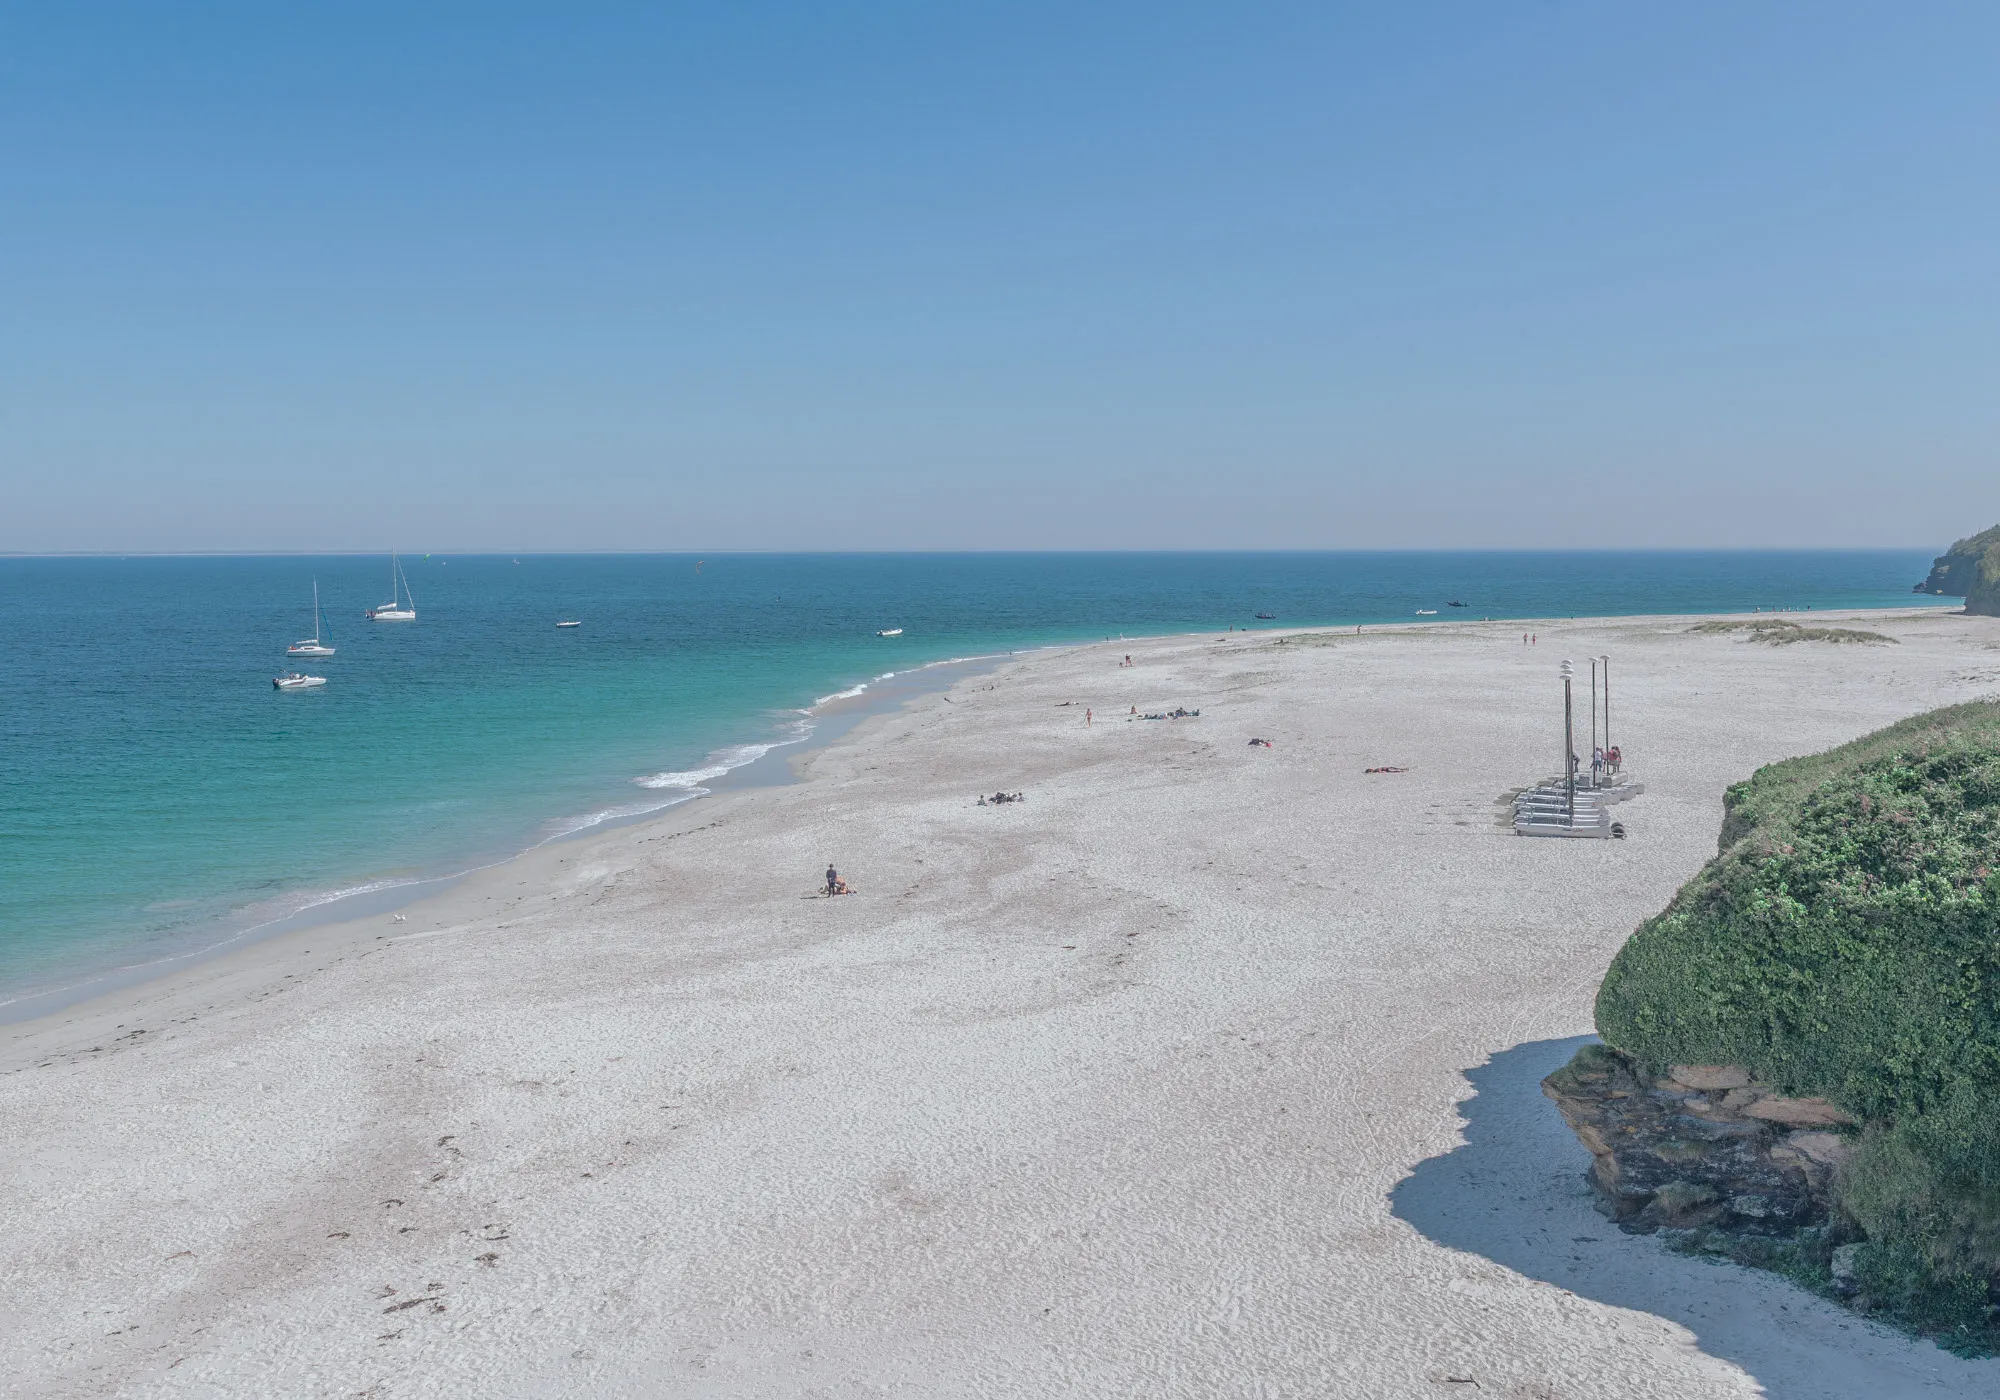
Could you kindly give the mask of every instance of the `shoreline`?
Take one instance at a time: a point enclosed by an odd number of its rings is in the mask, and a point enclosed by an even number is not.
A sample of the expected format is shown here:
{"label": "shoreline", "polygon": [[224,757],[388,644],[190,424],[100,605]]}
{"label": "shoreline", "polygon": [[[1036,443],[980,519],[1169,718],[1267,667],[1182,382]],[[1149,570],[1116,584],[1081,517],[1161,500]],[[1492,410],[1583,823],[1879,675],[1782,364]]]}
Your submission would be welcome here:
{"label": "shoreline", "polygon": [[[14,1024],[102,985],[143,979],[149,969],[171,966],[288,929],[373,911],[392,911],[458,878],[579,830],[636,819],[689,799],[677,790],[653,797],[644,768],[627,769],[626,785],[615,780],[621,762],[590,780],[614,779],[603,790],[550,802],[506,796],[433,829],[442,839],[377,852],[383,863],[345,865],[334,855],[341,832],[330,827],[311,848],[327,858],[322,874],[293,883],[292,872],[317,869],[314,858],[251,861],[231,875],[196,876],[197,883],[181,886],[170,869],[121,879],[118,870],[145,871],[144,864],[117,861],[121,838],[115,826],[81,829],[65,851],[50,851],[38,869],[77,887],[79,898],[63,904],[59,884],[49,885],[55,919],[44,922],[24,895],[9,933],[13,970],[0,989],[0,1025]],[[1103,635],[1054,624],[1035,637],[1010,639],[1010,649],[1091,644]],[[762,751],[792,743],[788,735],[761,734],[752,742],[724,740],[696,765],[695,776],[734,746]],[[208,845],[227,848],[240,836],[253,848],[258,833],[243,826],[241,815]],[[1299,624],[1276,621],[1246,624],[1245,631],[1297,630]],[[1133,638],[1178,635],[1182,627],[1120,634]],[[116,897],[93,900],[92,862],[110,861],[95,883],[95,894]],[[1401,615],[1364,624],[1379,627],[1412,622]],[[1305,624],[1331,629],[1354,624],[1339,619]],[[741,733],[756,728],[754,713],[741,716]],[[161,852],[133,836],[135,846],[157,859]],[[833,684],[821,702],[847,695]],[[398,811],[422,810],[408,801]]]}
{"label": "shoreline", "polygon": [[[792,760],[801,782],[740,790],[527,855],[387,917],[313,928],[6,1032],[0,1070],[12,1135],[0,1147],[5,1265],[36,1281],[0,1329],[0,1352],[23,1395],[256,1393],[282,1374],[303,1394],[883,1394],[924,1376],[927,1393],[1019,1397],[1261,1391],[1341,1397],[1444,1393],[1678,1396],[1987,1397],[2000,1362],[1968,1362],[1865,1323],[1771,1276],[1711,1265],[1605,1227],[1580,1179],[1588,1156],[1536,1087],[1590,1030],[1593,991],[1617,946],[1712,854],[1722,792],[1763,763],[1825,748],[1913,712],[2000,691],[2000,622],[1921,609],[1834,611],[1901,644],[1772,646],[1690,630],[1708,615],[1187,634],[1039,652],[917,697]],[[1620,742],[1645,793],[1623,809],[1627,841],[1519,841],[1497,822],[1506,790],[1543,772],[1561,737],[1560,660],[1611,654]],[[839,900],[815,893],[829,859],[857,892]],[[1127,717],[1186,705],[1201,718],[1152,724]],[[1027,802],[978,807],[999,786]]]}
{"label": "shoreline", "polygon": [[[805,729],[798,737],[732,746],[761,750],[754,757],[693,782],[662,785],[660,791],[684,790],[686,794],[634,810],[596,813],[518,849],[459,869],[404,876],[361,877],[361,884],[315,897],[291,911],[264,918],[205,941],[190,932],[186,940],[200,945],[134,962],[79,971],[72,980],[53,986],[28,985],[0,994],[0,1035],[98,1000],[226,958],[287,935],[394,914],[445,894],[464,881],[507,866],[542,849],[659,819],[709,797],[797,781],[793,762],[833,743],[874,715],[893,712],[915,696],[951,687],[957,677],[1045,647],[1011,653],[947,659],[877,676],[799,710]],[[270,903],[289,904],[305,895],[277,896]],[[554,817],[543,826],[570,820]]]}
{"label": "shoreline", "polygon": [[[176,978],[195,978],[209,964],[230,963],[229,980],[256,976],[257,950],[283,943],[270,954],[273,966],[313,956],[306,943],[317,930],[327,930],[317,941],[342,945],[422,936],[406,932],[368,941],[360,929],[438,901],[483,875],[507,871],[544,851],[576,845],[632,828],[693,829],[680,821],[699,804],[806,781],[805,766],[873,720],[903,711],[925,696],[948,694],[960,681],[1023,659],[1106,646],[1182,643],[1214,637],[1340,636],[1500,627],[1613,626],[1625,621],[1673,624],[1788,615],[1790,610],[1760,609],[1749,613],[1619,614],[1593,618],[1427,618],[1385,623],[1359,623],[1351,635],[1344,624],[1244,627],[1220,634],[1198,631],[1041,645],[1008,652],[923,663],[820,698],[801,712],[815,727],[798,740],[770,742],[757,757],[692,787],[685,798],[627,815],[614,815],[551,835],[510,854],[458,871],[390,882],[327,898],[192,950],[105,971],[56,988],[18,992],[0,1002],[0,1040],[10,1047],[52,1025],[107,1019],[91,1013],[106,1008],[122,1016],[127,996],[136,1002],[151,989],[171,991]],[[1897,608],[1799,609],[1833,621],[1862,621],[1893,616],[1969,616],[1960,610],[1920,604]],[[0,1053],[0,1073],[8,1067],[10,1058]],[[911,682],[907,687],[884,686],[889,681]]]}

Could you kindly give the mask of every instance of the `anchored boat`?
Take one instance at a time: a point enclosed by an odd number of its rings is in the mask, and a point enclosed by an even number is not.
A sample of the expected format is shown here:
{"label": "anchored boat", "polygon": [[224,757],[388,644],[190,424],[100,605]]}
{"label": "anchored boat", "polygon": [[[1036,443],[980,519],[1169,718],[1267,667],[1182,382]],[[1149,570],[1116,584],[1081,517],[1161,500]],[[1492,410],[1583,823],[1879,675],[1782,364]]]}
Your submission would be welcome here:
{"label": "anchored boat", "polygon": [[314,630],[311,638],[300,640],[287,648],[287,655],[293,657],[329,657],[335,655],[337,649],[322,642],[322,622],[315,578],[313,586],[314,606]]}
{"label": "anchored boat", "polygon": [[372,621],[394,621],[415,620],[414,600],[396,554],[392,551],[391,559],[392,571],[392,598],[390,602],[369,610],[366,615]]}

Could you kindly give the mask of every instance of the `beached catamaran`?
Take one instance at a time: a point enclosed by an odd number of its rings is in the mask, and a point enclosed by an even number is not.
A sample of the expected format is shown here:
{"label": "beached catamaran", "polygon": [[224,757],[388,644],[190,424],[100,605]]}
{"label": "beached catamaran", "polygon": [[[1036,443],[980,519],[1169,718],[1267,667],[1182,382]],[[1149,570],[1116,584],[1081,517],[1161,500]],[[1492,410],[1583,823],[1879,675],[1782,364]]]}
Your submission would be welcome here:
{"label": "beached catamaran", "polygon": [[296,642],[287,649],[287,655],[293,657],[329,657],[335,655],[336,649],[322,641],[323,626],[315,578],[313,586],[313,617],[314,625],[311,637]]}
{"label": "beached catamaran", "polygon": [[415,620],[414,598],[409,588],[406,575],[401,568],[396,552],[392,551],[391,559],[392,571],[392,598],[390,602],[370,610],[366,614],[371,621],[398,621]]}

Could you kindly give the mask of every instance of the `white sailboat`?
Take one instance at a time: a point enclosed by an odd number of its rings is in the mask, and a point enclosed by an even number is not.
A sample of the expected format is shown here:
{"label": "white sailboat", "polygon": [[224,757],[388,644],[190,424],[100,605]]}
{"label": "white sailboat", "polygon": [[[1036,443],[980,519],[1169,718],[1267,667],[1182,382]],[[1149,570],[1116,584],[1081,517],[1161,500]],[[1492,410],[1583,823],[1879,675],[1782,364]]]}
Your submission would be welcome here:
{"label": "white sailboat", "polygon": [[322,623],[315,577],[313,588],[314,598],[314,628],[312,637],[296,642],[287,649],[287,655],[294,657],[329,657],[335,655],[336,649],[321,641]]}
{"label": "white sailboat", "polygon": [[414,598],[409,589],[406,575],[402,569],[396,554],[392,550],[392,598],[390,602],[370,610],[366,614],[371,621],[408,621],[415,620]]}

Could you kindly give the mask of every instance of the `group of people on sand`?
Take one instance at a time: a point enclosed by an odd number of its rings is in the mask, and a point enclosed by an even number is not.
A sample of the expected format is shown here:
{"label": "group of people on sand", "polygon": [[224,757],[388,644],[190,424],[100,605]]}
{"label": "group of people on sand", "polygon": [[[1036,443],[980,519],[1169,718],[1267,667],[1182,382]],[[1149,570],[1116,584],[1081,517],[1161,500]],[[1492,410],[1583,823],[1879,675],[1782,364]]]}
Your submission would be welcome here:
{"label": "group of people on sand", "polygon": [[1024,794],[1019,792],[1009,794],[1003,791],[994,793],[990,798],[983,794],[979,797],[977,805],[983,806],[1020,802],[1025,800]]}
{"label": "group of people on sand", "polygon": [[1605,774],[1617,775],[1622,765],[1622,750],[1617,746],[1612,746],[1608,749],[1600,746],[1594,749],[1592,763],[1593,781]]}
{"label": "group of people on sand", "polygon": [[853,893],[847,883],[838,873],[835,867],[830,863],[826,870],[824,894],[828,897]]}
{"label": "group of people on sand", "polygon": [[1523,644],[1531,646],[1538,644],[1538,634],[1530,633],[1523,633]]}

